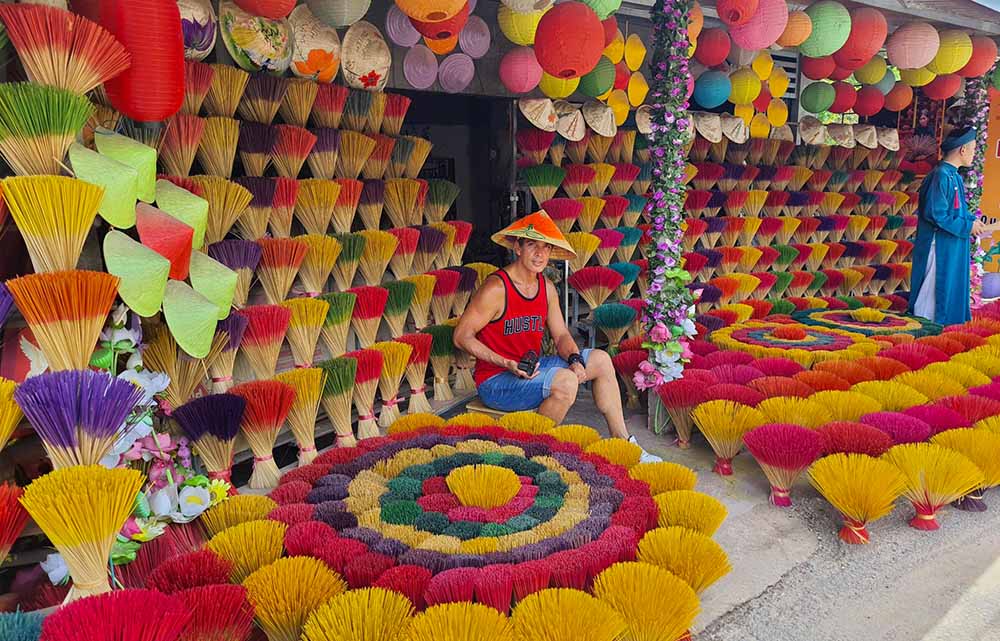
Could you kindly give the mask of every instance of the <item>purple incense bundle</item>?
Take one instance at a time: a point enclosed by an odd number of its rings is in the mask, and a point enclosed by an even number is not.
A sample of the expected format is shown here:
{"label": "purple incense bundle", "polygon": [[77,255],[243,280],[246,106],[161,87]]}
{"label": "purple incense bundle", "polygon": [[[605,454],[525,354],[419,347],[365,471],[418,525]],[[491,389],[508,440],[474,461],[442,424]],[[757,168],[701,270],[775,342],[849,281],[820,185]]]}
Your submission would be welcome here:
{"label": "purple incense bundle", "polygon": [[0,283],[0,329],[5,324],[13,304],[13,299],[5,283]]}
{"label": "purple incense bundle", "polygon": [[330,128],[315,128],[310,130],[317,139],[307,159],[313,177],[332,180],[335,174],[339,157],[340,130]]}
{"label": "purple incense bundle", "polygon": [[374,230],[379,230],[384,205],[385,185],[385,181],[378,179],[364,180],[364,184],[358,205],[358,212],[360,215],[365,229]]}
{"label": "purple incense bundle", "polygon": [[271,126],[245,120],[241,123],[237,147],[245,172],[249,176],[263,176],[270,161],[270,153],[275,141],[275,131]]}
{"label": "purple incense bundle", "polygon": [[421,274],[431,270],[439,252],[446,241],[446,237],[445,233],[431,226],[416,226],[420,233],[414,258],[412,270],[414,274]]}
{"label": "purple incense bundle", "polygon": [[230,480],[235,438],[239,432],[246,404],[243,398],[230,394],[213,394],[191,400],[173,411],[173,416],[185,434],[197,447],[210,479]]}
{"label": "purple incense bundle", "polygon": [[241,314],[231,313],[228,317],[218,322],[216,330],[216,336],[224,332],[227,338],[222,351],[212,363],[209,369],[213,385],[213,390],[217,393],[223,393],[233,386],[233,370],[237,352],[248,324],[248,319]]}
{"label": "purple incense bundle", "polygon": [[113,377],[106,373],[87,370],[67,370],[30,377],[15,390],[14,398],[42,440],[53,466],[57,469],[78,465],[97,465],[108,452],[118,437],[126,419],[143,397],[142,389],[128,381]]}
{"label": "purple incense bundle", "polygon": [[252,241],[244,240],[224,240],[209,245],[208,253],[211,258],[225,265],[237,273],[237,284],[233,299],[233,305],[238,309],[245,306],[254,272],[259,264],[262,252],[260,245]]}
{"label": "purple incense bundle", "polygon": [[275,180],[268,178],[249,176],[235,178],[234,181],[248,190],[252,196],[251,202],[237,220],[236,225],[240,236],[246,240],[255,241],[265,237],[275,202],[276,186]]}

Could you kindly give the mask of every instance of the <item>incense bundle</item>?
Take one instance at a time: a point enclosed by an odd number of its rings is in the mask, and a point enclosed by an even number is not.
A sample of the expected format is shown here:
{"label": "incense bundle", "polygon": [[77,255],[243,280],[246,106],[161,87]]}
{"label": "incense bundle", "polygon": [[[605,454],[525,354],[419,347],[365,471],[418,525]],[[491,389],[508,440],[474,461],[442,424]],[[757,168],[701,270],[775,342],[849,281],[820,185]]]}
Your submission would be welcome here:
{"label": "incense bundle", "polygon": [[352,447],[357,443],[352,430],[351,409],[353,390],[357,368],[357,362],[354,358],[344,357],[337,357],[318,364],[325,374],[325,383],[321,400],[323,407],[336,435],[336,447]]}
{"label": "incense bundle", "polygon": [[743,436],[751,430],[767,422],[765,416],[753,408],[726,400],[713,400],[698,406],[692,412],[692,419],[709,442],[716,455],[716,463],[712,470],[723,476],[732,475],[731,462],[743,447]]}
{"label": "incense bundle", "polygon": [[312,116],[316,124],[322,127],[339,129],[346,101],[350,90],[343,85],[331,84],[319,84],[317,94],[313,105]]}
{"label": "incense bundle", "polygon": [[358,208],[364,228],[367,230],[379,230],[384,203],[385,183],[381,180],[366,180],[359,199]]}
{"label": "incense bundle", "polygon": [[396,279],[406,278],[412,274],[412,264],[420,237],[420,228],[401,227],[387,230],[397,238],[398,244],[395,252],[390,260],[390,267]]}
{"label": "incense bundle", "polygon": [[569,234],[580,215],[584,204],[571,198],[554,198],[542,203],[541,207],[553,220],[562,233],[565,235]]}
{"label": "incense bundle", "polygon": [[308,250],[309,245],[295,238],[261,238],[258,242],[261,248],[261,259],[258,268],[258,275],[264,288],[266,298],[270,304],[275,305],[285,300]]}
{"label": "incense bundle", "polygon": [[457,234],[457,228],[448,223],[443,222],[439,223],[434,223],[427,225],[443,233],[445,238],[439,252],[435,258],[432,266],[439,268],[439,269],[448,266]]}
{"label": "incense bundle", "polygon": [[605,303],[592,309],[593,324],[604,333],[609,342],[609,349],[614,353],[625,334],[636,318],[636,311],[628,306],[618,303]]}
{"label": "incense bundle", "polygon": [[249,481],[249,487],[255,489],[263,489],[276,487],[281,475],[271,453],[278,433],[281,429],[295,399],[295,392],[292,386],[276,380],[257,380],[238,385],[231,389],[230,393],[244,399],[246,406],[241,424],[241,429],[254,455],[253,471]]}
{"label": "incense bundle", "polygon": [[400,335],[396,340],[411,347],[410,355],[406,365],[406,376],[410,391],[407,413],[412,414],[431,411],[431,407],[426,397],[425,377],[433,340],[433,336],[426,333]]}
{"label": "incense bundle", "polygon": [[533,128],[530,129],[522,129],[517,131],[516,140],[517,148],[526,159],[533,165],[538,165],[543,163],[549,149],[557,134],[554,132],[548,132]]}
{"label": "incense bundle", "polygon": [[345,105],[342,118],[342,128],[359,132],[363,131],[367,123],[368,113],[371,101],[372,93],[360,90],[350,90]]}
{"label": "incense bundle", "polygon": [[222,342],[222,348],[218,355],[211,364],[207,365],[213,385],[213,390],[217,393],[222,393],[228,390],[232,385],[234,364],[237,351],[241,342],[247,326],[247,319],[239,314],[230,313],[228,317],[218,322],[215,338]]}
{"label": "incense bundle", "polygon": [[448,271],[453,271],[459,274],[459,279],[453,301],[453,316],[460,317],[464,312],[472,295],[475,291],[478,285],[479,275],[476,270],[467,266],[448,267]]}
{"label": "incense bundle", "polygon": [[322,295],[318,298],[328,303],[328,310],[321,329],[321,335],[331,357],[340,356],[346,350],[347,335],[356,298],[355,294],[348,292],[335,292]]}
{"label": "incense bundle", "polygon": [[596,229],[592,233],[600,239],[600,243],[595,251],[599,263],[606,267],[610,262],[615,253],[618,249],[624,237],[623,234],[613,229]]}
{"label": "incense bundle", "polygon": [[622,282],[623,278],[619,273],[606,267],[585,267],[569,275],[568,282],[585,300],[591,309],[601,305]]}
{"label": "incense bundle", "polygon": [[315,435],[315,427],[319,405],[325,384],[325,373],[320,367],[308,367],[310,368],[296,369],[278,374],[274,379],[290,386],[295,392],[295,398],[288,415],[288,423],[299,447],[298,463],[299,467],[307,465],[316,458]]}
{"label": "incense bundle", "polygon": [[211,86],[215,72],[212,66],[202,62],[190,60],[185,60],[185,71],[184,75],[185,87],[185,94],[180,113],[191,115],[198,115]]}
{"label": "incense bundle", "polygon": [[194,394],[196,389],[208,375],[208,370],[226,346],[229,337],[218,333],[213,336],[213,340],[206,355],[203,359],[192,358],[178,349],[177,343],[167,327],[161,325],[148,331],[147,345],[143,355],[145,368],[162,372],[170,378],[164,394],[164,400],[167,407],[177,407],[187,402]]}
{"label": "incense bundle", "polygon": [[3,181],[3,199],[27,246],[35,272],[52,272],[75,269],[104,193],[101,187],[76,179],[58,176],[24,176],[9,178]]}
{"label": "incense bundle", "polygon": [[204,132],[196,154],[202,168],[207,174],[227,178],[231,177],[240,135],[240,121],[227,117],[213,116],[204,119],[205,123]]}
{"label": "incense bundle", "polygon": [[236,272],[237,276],[237,284],[232,304],[237,308],[243,307],[246,303],[253,276],[261,257],[261,248],[257,243],[245,240],[225,240],[208,245],[208,253],[210,257]]}
{"label": "incense bundle", "polygon": [[280,304],[291,312],[287,336],[292,351],[293,359],[296,368],[312,367],[313,361],[319,336],[329,310],[329,304],[324,300],[317,298],[298,298],[285,301]]}
{"label": "incense bundle", "polygon": [[339,141],[339,151],[337,176],[341,178],[357,179],[376,146],[376,141],[372,138],[356,131],[341,130]]}
{"label": "incense bundle", "polygon": [[249,191],[252,197],[251,202],[238,219],[236,223],[239,234],[244,240],[255,241],[264,237],[267,232],[267,227],[272,214],[275,191],[276,185],[272,179],[267,178],[248,176],[250,177],[238,177],[235,181]]}
{"label": "incense bundle", "polygon": [[248,322],[240,347],[256,377],[260,379],[268,379],[274,375],[278,356],[290,322],[291,312],[280,305],[259,305],[245,308],[236,312],[245,317]]}
{"label": "incense bundle", "polygon": [[249,74],[236,66],[223,64],[210,65],[214,72],[209,90],[204,101],[204,107],[207,113],[213,116],[232,118],[235,114],[246,87],[250,78]]}
{"label": "incense bundle", "polygon": [[817,431],[790,424],[767,424],[752,430],[745,435],[743,439],[749,451],[757,461],[771,485],[770,501],[774,506],[785,507],[791,506],[790,490],[798,476],[816,460],[823,452],[824,442],[822,437]]}
{"label": "incense bundle", "polygon": [[[22,489],[12,483],[1,483],[0,488],[0,562],[6,561],[9,551],[20,536],[27,524],[28,514],[21,505],[19,500],[23,494]],[[4,631],[3,620],[0,616],[0,632]]]}
{"label": "incense bundle", "polygon": [[431,141],[419,137],[411,136],[403,136],[402,138],[409,141],[412,145],[412,151],[407,161],[406,166],[405,175],[407,178],[414,179],[418,176],[433,148]]}
{"label": "incense bundle", "polygon": [[434,401],[452,400],[454,396],[449,381],[451,363],[454,359],[454,353],[453,336],[454,328],[448,325],[433,325],[420,330],[423,333],[431,335],[432,339],[430,354],[430,360],[434,375]]}
{"label": "incense bundle", "polygon": [[167,125],[159,151],[159,158],[166,173],[183,177],[189,174],[206,127],[206,121],[196,116],[178,113],[171,117]]}
{"label": "incense bundle", "polygon": [[9,440],[23,417],[23,413],[14,399],[13,394],[16,388],[16,384],[8,379],[0,378],[0,450],[2,450]]}
{"label": "incense bundle", "polygon": [[52,371],[86,369],[108,313],[117,293],[119,278],[106,273],[82,271],[67,271],[29,275],[9,280],[6,284],[19,310],[28,324]]}
{"label": "incense bundle", "polygon": [[341,185],[333,180],[314,178],[299,180],[299,189],[294,210],[295,216],[306,230],[308,234],[319,235],[325,235],[334,214],[334,209],[340,194]]}
{"label": "incense bundle", "polygon": [[209,202],[208,222],[205,235],[205,242],[209,244],[215,243],[224,239],[238,219],[249,205],[252,199],[252,194],[239,184],[218,176],[195,176],[191,179],[203,190],[205,199]]}
{"label": "incense bundle", "polygon": [[460,189],[455,183],[445,180],[433,179],[428,181],[428,192],[427,201],[424,208],[424,216],[428,223],[442,222],[460,193]]}
{"label": "incense bundle", "polygon": [[238,112],[243,120],[270,125],[279,109],[288,89],[288,84],[286,79],[269,74],[260,72],[252,75],[249,79],[238,107]]}
{"label": "incense bundle", "polygon": [[396,235],[383,231],[366,229],[357,233],[365,238],[365,243],[360,262],[360,270],[367,286],[376,286],[381,282],[391,259],[397,249],[398,241]]}
{"label": "incense bundle", "polygon": [[387,281],[384,286],[388,293],[387,303],[383,313],[391,337],[395,339],[403,334],[406,320],[416,289],[414,283],[403,280]]}
{"label": "incense bundle", "polygon": [[289,78],[287,82],[286,90],[279,109],[280,116],[285,122],[296,126],[305,127],[319,90],[318,84],[310,79],[302,78]]}
{"label": "incense bundle", "polygon": [[459,273],[449,270],[434,270],[426,273],[436,278],[431,303],[431,308],[436,324],[442,324],[450,318],[456,292],[461,277]]}
{"label": "incense bundle", "polygon": [[395,138],[376,133],[372,133],[368,134],[376,143],[374,148],[363,167],[362,172],[366,179],[379,179],[383,178],[391,158],[391,154],[396,142]]}
{"label": "incense bundle", "polygon": [[472,224],[466,221],[453,220],[446,223],[455,230],[450,259],[452,265],[461,265],[463,261],[465,250],[471,236],[472,228]]}
{"label": "incense bundle", "polygon": [[637,225],[643,213],[647,211],[649,200],[646,196],[631,194],[626,196],[628,203],[622,219],[624,225],[633,227]]}
{"label": "incense bundle", "polygon": [[382,400],[378,425],[383,428],[387,428],[401,416],[398,406],[402,399],[398,397],[399,388],[412,352],[413,347],[403,342],[389,341],[372,344],[372,349],[381,352],[383,364],[379,379],[379,390]]}
{"label": "incense bundle", "polygon": [[358,234],[337,234],[336,237],[341,245],[341,252],[334,267],[333,274],[338,289],[346,290],[351,288],[366,242],[365,237]]}
{"label": "incense bundle", "polygon": [[363,286],[347,290],[347,291],[354,294],[356,298],[353,309],[352,320],[352,326],[360,344],[365,347],[375,343],[379,326],[386,304],[388,296],[388,291],[380,287],[370,286]]}
{"label": "incense bundle", "polygon": [[393,226],[401,228],[408,225],[413,213],[416,209],[416,205],[421,186],[417,180],[398,178],[385,181],[384,197],[385,201],[384,205]]}
{"label": "incense bundle", "polygon": [[213,394],[194,399],[175,409],[172,415],[185,435],[194,443],[210,479],[229,481],[235,441],[245,408],[245,401],[240,397],[229,394]]}
{"label": "incense bundle", "polygon": [[383,367],[383,353],[373,349],[363,349],[345,354],[345,358],[354,359],[357,363],[357,368],[352,396],[355,409],[358,415],[357,439],[361,440],[379,436],[378,428],[374,412],[374,400],[376,390]]}
{"label": "incense bundle", "polygon": [[0,129],[3,133],[0,143],[0,153],[16,175],[50,174],[57,175],[61,173],[62,163],[71,144],[94,112],[94,108],[87,98],[59,88],[28,83],[9,83],[0,84]]}
{"label": "incense bundle", "polygon": [[811,468],[809,474],[812,485],[844,516],[844,526],[839,533],[839,538],[847,543],[864,544],[869,542],[869,536],[866,528],[867,524],[888,514],[893,510],[895,501],[905,490],[904,478],[892,463],[860,454],[841,454],[837,453],[820,459]]}
{"label": "incense bundle", "polygon": [[298,276],[305,290],[305,296],[316,297],[325,291],[327,282],[341,252],[340,242],[335,237],[319,234],[310,234],[295,238],[306,244],[308,249],[299,269]]}
{"label": "incense bundle", "polygon": [[282,177],[273,178],[275,185],[275,193],[271,217],[269,224],[272,234],[277,237],[290,237],[293,213],[297,201],[299,189],[299,183],[294,179]]}
{"label": "incense bundle", "polygon": [[576,200],[582,204],[582,208],[579,216],[578,221],[581,230],[588,233],[593,231],[600,216],[606,204],[603,199],[594,197],[583,197]]}
{"label": "incense bundle", "polygon": [[341,187],[333,211],[332,224],[335,232],[342,234],[350,233],[354,217],[358,207],[364,187],[364,183],[358,180],[352,179],[338,178],[335,182]]}
{"label": "incense bundle", "polygon": [[340,131],[336,129],[324,128],[318,128],[311,130],[317,139],[307,159],[313,177],[331,180],[335,177],[339,158]]}
{"label": "incense bundle", "polygon": [[446,233],[431,226],[418,226],[420,234],[413,260],[412,268],[414,272],[421,273],[429,271],[433,266],[447,239]]}
{"label": "incense bundle", "polygon": [[403,178],[406,176],[406,167],[408,162],[414,151],[414,143],[407,137],[398,137],[385,176],[386,179]]}
{"label": "incense bundle", "polygon": [[553,165],[537,165],[519,169],[519,175],[528,186],[538,206],[542,203],[554,197],[567,174],[567,170]]}
{"label": "incense bundle", "polygon": [[411,98],[401,94],[390,93],[385,95],[385,108],[382,123],[382,132],[389,135],[398,136],[406,114],[411,103]]}
{"label": "incense bundle", "polygon": [[276,130],[274,144],[271,150],[271,159],[274,167],[279,176],[290,178],[296,178],[307,158],[317,141],[317,137],[305,128],[292,125],[282,124],[273,126]]}
{"label": "incense bundle", "polygon": [[604,194],[615,172],[615,166],[602,162],[592,164],[588,166],[594,170],[594,175],[587,187],[587,192],[592,196],[599,197]]}
{"label": "incense bundle", "polygon": [[371,134],[376,134],[381,130],[385,115],[385,111],[387,104],[387,94],[380,92],[370,92],[371,97],[367,115],[367,120],[365,124],[365,132]]}
{"label": "incense bundle", "polygon": [[249,176],[263,176],[271,161],[271,152],[276,139],[276,131],[273,127],[253,122],[243,122],[240,127],[237,147],[245,173]]}
{"label": "incense bundle", "polygon": [[569,262],[571,272],[576,272],[585,267],[600,245],[602,241],[599,237],[591,233],[585,232],[572,232],[566,235],[567,240],[573,248],[576,255]]}

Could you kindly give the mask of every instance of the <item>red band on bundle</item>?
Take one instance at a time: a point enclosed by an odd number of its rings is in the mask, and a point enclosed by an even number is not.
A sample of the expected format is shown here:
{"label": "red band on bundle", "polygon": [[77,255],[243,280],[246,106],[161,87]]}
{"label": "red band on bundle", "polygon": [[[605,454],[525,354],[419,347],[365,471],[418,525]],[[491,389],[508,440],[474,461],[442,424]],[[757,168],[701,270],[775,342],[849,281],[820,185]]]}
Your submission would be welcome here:
{"label": "red band on bundle", "polygon": [[426,390],[426,386],[421,386],[417,388],[413,388],[410,393],[411,397],[412,396],[425,393]]}
{"label": "red band on bundle", "polygon": [[383,407],[392,407],[400,403],[403,399],[398,397],[387,400],[383,402]]}
{"label": "red band on bundle", "polygon": [[366,421],[375,420],[375,417],[373,413],[369,415],[359,416],[359,421]]}
{"label": "red band on bundle", "polygon": [[267,455],[269,456],[259,457],[254,456],[254,462],[257,463],[265,462],[273,460],[273,456],[271,455]]}
{"label": "red band on bundle", "polygon": [[314,446],[307,446],[305,447],[301,447],[300,446],[299,451],[304,453],[309,452],[313,452],[317,450]]}
{"label": "red band on bundle", "polygon": [[302,369],[311,367],[311,365],[309,364],[305,364],[295,363],[294,366],[297,369]]}
{"label": "red band on bundle", "polygon": [[233,382],[233,376],[229,376],[217,377],[212,377],[211,380],[214,383]]}
{"label": "red band on bundle", "polygon": [[222,480],[227,482],[231,481],[231,470],[224,470],[226,471],[213,472],[209,471],[206,476],[211,480]]}

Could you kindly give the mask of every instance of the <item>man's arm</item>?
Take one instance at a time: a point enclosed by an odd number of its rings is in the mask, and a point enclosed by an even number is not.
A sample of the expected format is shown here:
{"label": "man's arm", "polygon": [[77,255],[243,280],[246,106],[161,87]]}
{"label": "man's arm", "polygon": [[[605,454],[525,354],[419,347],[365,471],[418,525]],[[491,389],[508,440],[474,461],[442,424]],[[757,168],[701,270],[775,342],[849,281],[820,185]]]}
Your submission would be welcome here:
{"label": "man's arm", "polygon": [[564,360],[570,363],[570,367],[577,375],[582,383],[586,377],[586,369],[582,361],[576,362],[569,362],[575,354],[579,359],[579,348],[569,331],[566,325],[559,303],[558,293],[553,284],[546,279],[545,282],[547,291],[548,311],[547,326],[556,348],[557,354]]}
{"label": "man's arm", "polygon": [[476,336],[483,328],[503,311],[504,301],[504,285],[498,278],[489,277],[475,294],[462,315],[454,331],[453,340],[455,346],[479,360],[504,368],[526,378],[525,374],[517,369],[517,362],[503,357],[478,340]]}

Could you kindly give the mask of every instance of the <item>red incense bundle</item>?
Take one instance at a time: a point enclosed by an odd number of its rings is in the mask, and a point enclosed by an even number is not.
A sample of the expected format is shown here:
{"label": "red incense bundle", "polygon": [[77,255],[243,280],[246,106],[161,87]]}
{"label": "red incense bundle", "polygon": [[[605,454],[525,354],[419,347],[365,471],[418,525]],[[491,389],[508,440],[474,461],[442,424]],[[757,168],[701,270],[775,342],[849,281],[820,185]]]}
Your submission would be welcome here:
{"label": "red incense bundle", "polygon": [[241,429],[254,455],[253,471],[249,481],[249,487],[255,489],[264,489],[277,487],[280,476],[280,472],[273,458],[272,450],[278,433],[282,427],[295,399],[295,392],[291,385],[275,380],[259,380],[236,385],[229,392],[244,399],[246,406],[241,424]]}
{"label": "red incense bundle", "polygon": [[308,250],[308,244],[299,240],[291,238],[261,238],[258,242],[261,248],[261,257],[257,272],[264,289],[267,300],[271,304],[277,304],[285,300]]}
{"label": "red incense bundle", "polygon": [[472,224],[466,221],[453,220],[446,223],[455,229],[455,237],[452,245],[451,260],[451,265],[461,265],[463,261],[464,253],[471,235],[472,228]]}
{"label": "red incense bundle", "polygon": [[442,324],[450,318],[455,296],[461,277],[460,273],[450,270],[434,270],[426,273],[436,278],[433,295],[431,302],[431,310],[436,324]]}
{"label": "red incense bundle", "polygon": [[412,265],[421,233],[417,228],[405,227],[389,229],[388,232],[396,236],[399,241],[396,250],[390,261],[390,268],[397,280],[412,276]]}
{"label": "red incense bundle", "polygon": [[339,129],[349,91],[346,86],[330,83],[329,84],[320,84],[313,106],[312,113],[313,122],[321,127]]}
{"label": "red incense bundle", "polygon": [[196,116],[178,113],[168,120],[165,132],[159,150],[159,158],[166,173],[183,177],[188,176],[193,163],[205,129],[205,120]]}
{"label": "red incense bundle", "polygon": [[538,165],[543,163],[550,147],[556,136],[556,132],[547,132],[534,128],[519,130],[516,135],[517,149],[530,165]]}
{"label": "red incense bundle", "polygon": [[405,116],[411,103],[411,99],[403,94],[388,93],[386,97],[384,114],[382,124],[382,132],[389,135],[398,136],[400,132]]}
{"label": "red incense bundle", "polygon": [[185,93],[180,113],[194,115],[198,114],[212,84],[214,69],[206,63],[192,60],[185,60],[184,80],[185,84]]}
{"label": "red incense bundle", "polygon": [[415,333],[401,336],[395,340],[411,345],[412,349],[406,369],[406,377],[410,390],[409,400],[407,410],[407,414],[413,414],[433,411],[426,396],[426,389],[425,380],[427,367],[429,362],[431,346],[433,338],[430,334]]}
{"label": "red incense bundle", "polygon": [[299,189],[299,183],[294,179],[282,177],[272,178],[275,184],[273,201],[269,226],[273,236],[281,238],[290,238],[293,213],[297,200]]}
{"label": "red incense bundle", "polygon": [[363,286],[346,290],[350,293],[353,293],[356,297],[352,315],[352,325],[360,346],[367,347],[376,342],[379,327],[389,294],[388,290],[380,287],[370,286]]}
{"label": "red incense bundle", "polygon": [[278,356],[290,322],[291,311],[279,305],[262,305],[247,307],[236,312],[247,319],[247,325],[240,347],[256,377],[260,379],[267,379],[273,376],[275,372]]}
{"label": "red incense bundle", "polygon": [[357,370],[352,398],[358,415],[358,421],[357,435],[360,440],[379,436],[374,409],[374,400],[377,387],[383,366],[383,354],[377,350],[369,349],[363,349],[345,354],[345,358],[354,358],[357,362]]}
{"label": "red incense bundle", "polygon": [[332,221],[332,225],[336,233],[350,233],[353,222],[364,187],[363,181],[347,178],[338,178],[335,182],[340,185],[340,191],[336,201]]}
{"label": "red incense bundle", "polygon": [[584,195],[588,187],[595,177],[597,172],[592,166],[580,164],[572,164],[567,166],[565,176],[561,185],[564,192],[571,198],[579,198]]}
{"label": "red incense bundle", "polygon": [[271,152],[272,162],[279,176],[290,178],[296,178],[317,140],[316,136],[306,129],[292,125],[275,125],[276,132],[274,145]]}

